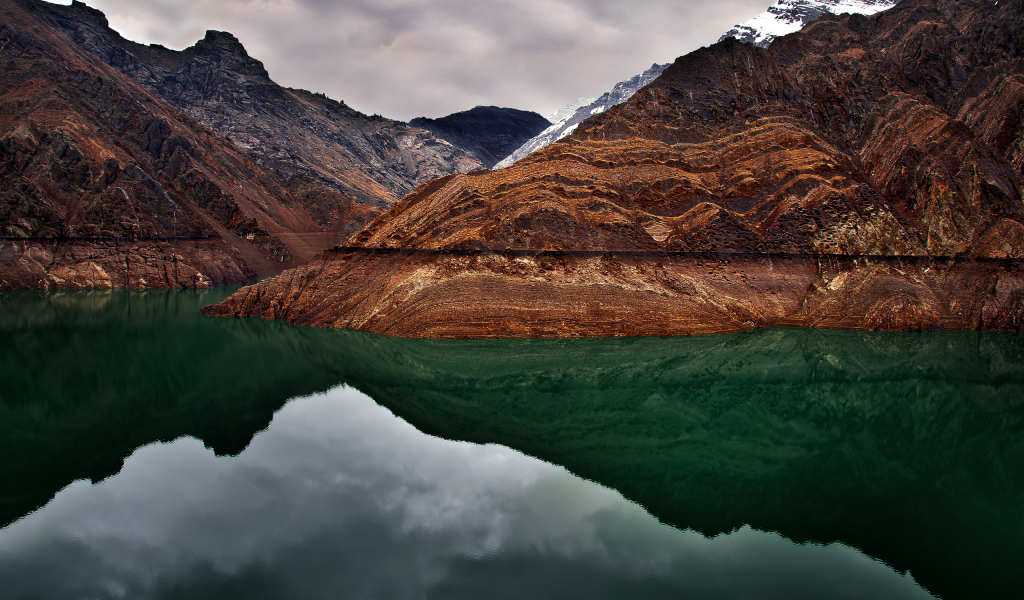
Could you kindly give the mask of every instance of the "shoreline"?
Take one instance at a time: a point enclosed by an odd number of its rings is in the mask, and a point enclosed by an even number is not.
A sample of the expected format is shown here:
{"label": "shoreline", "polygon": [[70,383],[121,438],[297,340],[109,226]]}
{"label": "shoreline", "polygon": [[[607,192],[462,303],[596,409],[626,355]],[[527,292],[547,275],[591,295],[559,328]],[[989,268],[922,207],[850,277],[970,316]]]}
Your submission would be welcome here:
{"label": "shoreline", "polygon": [[584,256],[546,252],[531,256],[426,252],[400,254],[375,251],[327,251],[306,265],[239,290],[222,303],[202,309],[209,316],[252,316],[281,319],[294,325],[362,330],[399,337],[424,338],[557,338],[684,335],[733,332],[775,326],[892,331],[989,330],[1024,331],[1024,270],[1015,261],[928,257],[913,261],[899,256],[887,261],[835,256],[795,258],[773,255],[754,258],[656,255],[632,256],[609,252]]}

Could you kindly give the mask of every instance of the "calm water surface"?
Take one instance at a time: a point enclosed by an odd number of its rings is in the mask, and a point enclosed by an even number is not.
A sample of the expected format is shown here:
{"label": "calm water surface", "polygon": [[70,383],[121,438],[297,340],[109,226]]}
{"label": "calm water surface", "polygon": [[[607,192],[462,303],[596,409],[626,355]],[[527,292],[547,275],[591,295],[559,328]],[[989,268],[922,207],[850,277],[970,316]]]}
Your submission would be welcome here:
{"label": "calm water surface", "polygon": [[194,312],[231,291],[0,294],[0,524],[0,598],[464,598],[477,597],[916,598],[1019,597],[1024,577],[1024,337],[973,333],[906,335],[776,329],[730,335],[683,338],[502,341],[434,341],[393,339],[356,332],[309,330],[258,320],[202,318]]}

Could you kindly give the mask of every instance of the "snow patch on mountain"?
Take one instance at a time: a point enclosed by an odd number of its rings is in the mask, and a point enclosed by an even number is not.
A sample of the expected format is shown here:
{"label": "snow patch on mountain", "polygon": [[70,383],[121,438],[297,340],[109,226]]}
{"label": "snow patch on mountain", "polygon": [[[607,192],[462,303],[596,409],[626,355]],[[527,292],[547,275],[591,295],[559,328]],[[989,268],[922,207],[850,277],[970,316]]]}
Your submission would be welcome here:
{"label": "snow patch on mountain", "polygon": [[823,13],[841,14],[846,13],[853,13],[870,15],[892,7],[899,0],[780,0],[776,5],[769,7],[767,11],[743,23],[736,25],[722,36],[719,41],[730,37],[762,47],[767,47],[775,38],[798,31],[807,23],[816,19]]}
{"label": "snow patch on mountain", "polygon": [[546,117],[548,121],[554,124],[572,116],[579,108],[589,105],[594,102],[597,98],[584,98],[580,97]]}
{"label": "snow patch on mountain", "polygon": [[[591,99],[585,104],[579,104],[586,99],[581,98],[561,109],[548,118],[554,124],[522,145],[513,153],[495,165],[494,170],[507,167],[531,153],[572,133],[580,122],[593,115],[603,112],[613,106],[626,101],[637,91],[658,77],[669,64],[655,64],[646,71],[629,79],[616,84],[613,89],[595,100]],[[561,119],[554,118],[561,114]]]}

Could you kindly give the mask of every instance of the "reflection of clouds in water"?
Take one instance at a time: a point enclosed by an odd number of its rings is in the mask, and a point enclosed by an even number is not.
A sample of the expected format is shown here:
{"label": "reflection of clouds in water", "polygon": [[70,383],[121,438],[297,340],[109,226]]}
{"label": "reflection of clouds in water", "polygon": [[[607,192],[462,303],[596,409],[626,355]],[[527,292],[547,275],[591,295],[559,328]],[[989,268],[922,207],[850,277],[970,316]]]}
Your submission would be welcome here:
{"label": "reflection of clouds in water", "polygon": [[500,586],[509,594],[678,595],[682,592],[714,597],[929,597],[912,581],[846,547],[798,546],[777,536],[746,529],[712,539],[666,527],[617,493],[573,476],[562,469],[496,445],[482,446],[427,437],[353,389],[340,388],[286,405],[238,458],[218,458],[193,438],[139,448],[126,462],[120,474],[94,486],[82,481],[68,486],[49,505],[0,532],[0,577],[13,597],[167,597],[173,590],[257,597],[306,597],[341,591],[370,597],[487,594]]}

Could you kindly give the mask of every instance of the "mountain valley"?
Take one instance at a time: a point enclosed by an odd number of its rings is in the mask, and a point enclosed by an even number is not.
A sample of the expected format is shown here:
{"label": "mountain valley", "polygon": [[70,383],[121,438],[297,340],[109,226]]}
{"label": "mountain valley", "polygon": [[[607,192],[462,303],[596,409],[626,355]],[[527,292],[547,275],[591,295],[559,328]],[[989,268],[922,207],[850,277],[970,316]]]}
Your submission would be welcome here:
{"label": "mountain valley", "polygon": [[1024,257],[1018,83],[1021,62],[1022,6],[943,0],[907,0],[878,15],[826,15],[764,49],[731,38],[680,58],[626,103],[586,120],[568,137],[503,170],[450,176],[423,185],[357,236],[356,248],[326,253],[305,267],[240,291],[209,313],[282,318],[294,323],[424,337],[493,337],[703,333],[781,324],[895,330],[980,328],[1018,330],[1024,320],[1024,283],[1016,261]]}

